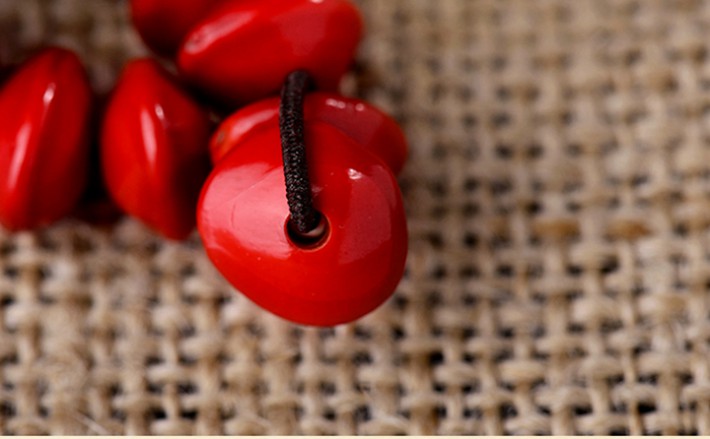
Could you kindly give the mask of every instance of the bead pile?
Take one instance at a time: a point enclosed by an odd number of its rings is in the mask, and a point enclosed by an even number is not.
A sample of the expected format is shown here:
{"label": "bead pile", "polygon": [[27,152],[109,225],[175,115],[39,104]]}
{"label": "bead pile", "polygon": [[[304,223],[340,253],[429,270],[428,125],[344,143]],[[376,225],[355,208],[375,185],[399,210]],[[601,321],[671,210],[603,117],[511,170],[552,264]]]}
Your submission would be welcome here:
{"label": "bead pile", "polygon": [[[391,296],[403,274],[407,250],[407,226],[396,177],[408,156],[406,141],[396,122],[371,104],[337,94],[341,79],[353,62],[362,33],[362,20],[356,7],[347,0],[131,0],[133,25],[158,58],[135,59],[126,65],[104,108],[97,108],[86,73],[78,57],[64,48],[47,47],[20,65],[0,88],[0,222],[7,230],[32,230],[81,211],[80,198],[90,189],[91,166],[98,166],[110,203],[169,240],[184,240],[197,227],[208,256],[227,280],[258,305],[290,321],[307,325],[330,326],[353,321],[372,311]],[[93,116],[97,111],[101,116],[98,142],[92,141]],[[92,163],[90,144],[98,143],[99,163]],[[299,221],[299,212],[308,208],[310,221]],[[300,88],[287,85],[298,77],[304,78]],[[316,89],[306,94],[306,82]],[[300,181],[300,196],[292,182]]]}

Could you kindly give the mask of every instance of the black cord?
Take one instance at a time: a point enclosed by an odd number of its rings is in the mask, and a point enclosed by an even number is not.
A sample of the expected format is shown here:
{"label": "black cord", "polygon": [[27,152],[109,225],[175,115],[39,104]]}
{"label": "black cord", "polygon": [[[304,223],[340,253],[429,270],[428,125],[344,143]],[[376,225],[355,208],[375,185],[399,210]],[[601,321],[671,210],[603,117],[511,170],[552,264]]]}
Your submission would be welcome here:
{"label": "black cord", "polygon": [[306,71],[295,71],[288,76],[282,89],[279,119],[287,199],[291,216],[290,226],[294,232],[306,238],[320,227],[321,215],[314,207],[306,157],[304,134],[304,100],[305,94],[312,85],[312,79]]}

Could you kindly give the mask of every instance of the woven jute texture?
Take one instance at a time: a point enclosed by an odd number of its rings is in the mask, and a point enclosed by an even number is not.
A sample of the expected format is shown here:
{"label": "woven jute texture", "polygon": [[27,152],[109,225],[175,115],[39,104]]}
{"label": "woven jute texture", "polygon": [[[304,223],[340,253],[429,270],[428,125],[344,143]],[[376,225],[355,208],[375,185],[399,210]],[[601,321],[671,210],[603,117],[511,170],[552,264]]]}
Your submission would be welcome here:
{"label": "woven jute texture", "polygon": [[[401,178],[411,235],[406,278],[386,306],[354,324],[319,330],[291,325],[262,311],[232,290],[210,265],[196,235],[184,245],[162,241],[134,220],[124,220],[108,231],[70,220],[38,233],[0,234],[0,432],[19,434],[322,434],[710,433],[710,0],[359,0],[369,29],[354,74],[346,81],[345,90],[373,101],[401,121],[411,144],[411,159]],[[128,24],[126,3],[115,0],[0,0],[0,55],[18,61],[34,48],[50,42],[76,49],[88,65],[97,93],[108,92],[125,59],[147,53]]]}

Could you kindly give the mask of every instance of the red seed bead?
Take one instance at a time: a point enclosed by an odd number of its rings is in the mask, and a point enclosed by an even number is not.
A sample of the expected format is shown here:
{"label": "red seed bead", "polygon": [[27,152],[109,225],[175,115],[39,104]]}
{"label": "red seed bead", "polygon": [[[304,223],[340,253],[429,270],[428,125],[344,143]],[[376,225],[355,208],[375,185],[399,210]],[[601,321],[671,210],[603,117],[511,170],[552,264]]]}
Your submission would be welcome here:
{"label": "red seed bead", "polygon": [[108,105],[101,133],[101,156],[102,168],[108,192],[120,207],[167,238],[178,240],[186,238],[195,227],[195,210],[201,187],[209,172],[208,140],[212,130],[208,114],[174,83],[172,79],[155,61],[143,59],[131,62],[125,68]]}
{"label": "red seed bead", "polygon": [[86,184],[88,167],[88,127],[92,97],[88,77],[78,57],[68,50],[57,48],[47,48],[21,66],[3,87],[0,96],[0,224],[11,230],[32,229],[50,224],[70,213],[78,202]]}
{"label": "red seed bead", "polygon": [[[108,193],[104,181],[99,154],[99,145],[96,141],[95,147],[91,148],[89,159],[89,169],[87,187],[76,209],[72,213],[72,217],[96,227],[110,227],[117,223],[124,215],[124,213],[111,198]],[[100,100],[97,104],[97,112],[103,114],[106,101]],[[96,122],[92,128],[91,133],[94,138],[98,135],[100,128]]]}
{"label": "red seed bead", "polygon": [[373,310],[391,296],[402,276],[407,252],[407,228],[400,192],[393,174],[382,161],[356,146],[354,141],[330,125],[314,122],[306,124],[306,145],[315,206],[327,221],[326,233],[321,242],[314,245],[299,244],[288,232],[289,209],[287,204],[279,133],[278,129],[261,130],[253,134],[217,165],[204,187],[198,209],[198,227],[208,255],[220,272],[239,290],[260,306],[286,319],[306,325],[331,326],[352,321]]}
{"label": "red seed bead", "polygon": [[[306,122],[319,121],[327,123],[337,128],[361,146],[376,155],[388,165],[394,174],[398,174],[404,166],[408,153],[407,143],[401,129],[395,120],[374,106],[361,100],[348,98],[336,94],[319,92],[307,95],[304,104],[304,118]],[[217,163],[247,137],[261,130],[278,127],[280,98],[271,98],[248,106],[238,111],[224,121],[215,133],[210,143],[210,152],[213,163]]]}
{"label": "red seed bead", "polygon": [[195,24],[202,18],[216,5],[225,0],[130,0],[132,22],[145,44],[155,52],[162,55],[170,56],[174,55],[186,35]]}
{"label": "red seed bead", "polygon": [[319,89],[336,90],[340,80],[351,64],[362,32],[362,19],[357,9],[348,0],[229,0],[217,7],[188,34],[178,53],[178,67],[189,81],[225,104],[245,104],[278,93],[287,75],[296,70],[307,70],[314,78]]}

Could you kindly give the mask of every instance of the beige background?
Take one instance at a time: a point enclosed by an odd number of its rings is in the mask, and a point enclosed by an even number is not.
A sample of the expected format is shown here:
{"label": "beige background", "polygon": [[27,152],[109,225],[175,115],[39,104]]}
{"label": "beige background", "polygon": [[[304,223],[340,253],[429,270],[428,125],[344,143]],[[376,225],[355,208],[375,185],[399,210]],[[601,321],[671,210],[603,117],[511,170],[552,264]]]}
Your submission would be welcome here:
{"label": "beige background", "polygon": [[[352,325],[326,330],[297,328],[266,314],[230,290],[210,266],[195,238],[182,246],[161,241],[130,219],[107,232],[71,220],[38,234],[0,234],[0,430],[4,433],[263,434],[696,433],[710,434],[709,296],[710,272],[710,2],[686,0],[360,0],[370,31],[360,54],[357,78],[350,78],[346,88],[382,106],[401,121],[411,142],[412,157],[401,179],[412,234],[407,273],[395,297],[383,309]],[[108,91],[123,61],[144,51],[127,24],[124,2],[107,0],[0,0],[0,54],[18,60],[33,47],[50,42],[76,48],[89,65],[96,90]]]}

